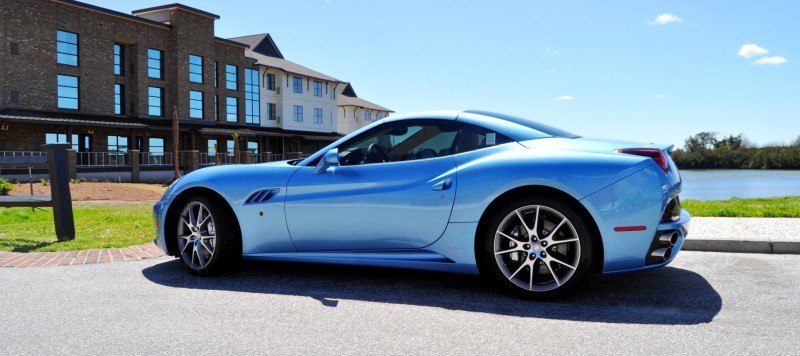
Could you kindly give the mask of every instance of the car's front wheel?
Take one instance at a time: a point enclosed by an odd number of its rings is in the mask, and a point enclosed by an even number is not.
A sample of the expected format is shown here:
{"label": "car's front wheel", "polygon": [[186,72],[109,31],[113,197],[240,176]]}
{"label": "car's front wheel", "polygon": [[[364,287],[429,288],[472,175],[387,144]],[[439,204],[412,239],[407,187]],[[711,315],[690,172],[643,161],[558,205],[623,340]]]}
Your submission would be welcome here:
{"label": "car's front wheel", "polygon": [[491,278],[501,286],[515,294],[532,299],[549,300],[560,297],[574,290],[586,277],[591,267],[593,247],[590,232],[582,218],[569,206],[553,198],[526,198],[515,200],[506,204],[497,211],[483,239],[484,266]]}
{"label": "car's front wheel", "polygon": [[177,239],[178,255],[184,268],[194,275],[209,275],[228,270],[235,266],[241,254],[240,248],[237,252],[237,243],[238,235],[231,217],[219,202],[200,196],[188,198],[182,206],[181,212],[177,222]]}

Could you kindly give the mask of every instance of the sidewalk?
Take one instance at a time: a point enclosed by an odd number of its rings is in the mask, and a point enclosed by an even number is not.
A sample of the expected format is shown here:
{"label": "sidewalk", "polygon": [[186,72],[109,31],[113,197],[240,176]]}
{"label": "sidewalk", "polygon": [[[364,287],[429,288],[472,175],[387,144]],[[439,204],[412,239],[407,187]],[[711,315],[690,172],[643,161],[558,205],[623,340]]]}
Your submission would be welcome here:
{"label": "sidewalk", "polygon": [[165,255],[162,251],[152,243],[142,245],[120,248],[98,249],[75,251],[51,252],[32,252],[28,253],[10,252],[0,252],[0,267],[24,267],[57,266],[89,264],[125,261],[140,260],[159,257]]}
{"label": "sidewalk", "polygon": [[692,217],[689,233],[682,250],[724,252],[766,253],[783,254],[800,254],[800,218],[731,218],[709,217]]}

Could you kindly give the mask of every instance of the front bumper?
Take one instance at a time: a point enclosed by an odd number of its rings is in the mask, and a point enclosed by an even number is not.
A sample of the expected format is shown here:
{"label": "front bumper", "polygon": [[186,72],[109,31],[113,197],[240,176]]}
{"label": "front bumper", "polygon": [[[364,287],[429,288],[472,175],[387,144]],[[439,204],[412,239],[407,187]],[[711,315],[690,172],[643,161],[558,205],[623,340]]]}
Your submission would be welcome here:
{"label": "front bumper", "polygon": [[165,225],[166,215],[167,209],[169,205],[169,199],[163,198],[159,201],[153,206],[153,216],[155,224],[156,236],[153,243],[157,246],[168,255],[170,255],[166,244],[165,235]]}

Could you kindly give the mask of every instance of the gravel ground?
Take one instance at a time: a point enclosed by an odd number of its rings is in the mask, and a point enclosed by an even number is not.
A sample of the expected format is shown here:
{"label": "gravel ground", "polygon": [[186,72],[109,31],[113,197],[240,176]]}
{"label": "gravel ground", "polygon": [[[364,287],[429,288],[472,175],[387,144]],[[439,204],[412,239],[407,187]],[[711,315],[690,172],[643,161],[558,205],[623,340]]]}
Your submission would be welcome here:
{"label": "gravel ground", "polygon": [[670,267],[645,273],[607,278],[592,278],[578,294],[557,303],[537,303],[511,298],[480,285],[475,277],[379,269],[280,264],[251,264],[239,273],[213,278],[197,278],[186,274],[175,260],[168,258],[98,265],[23,269],[0,269],[0,286],[2,354],[298,354],[302,353],[325,354],[637,354],[796,354],[800,346],[800,256],[682,252]]}

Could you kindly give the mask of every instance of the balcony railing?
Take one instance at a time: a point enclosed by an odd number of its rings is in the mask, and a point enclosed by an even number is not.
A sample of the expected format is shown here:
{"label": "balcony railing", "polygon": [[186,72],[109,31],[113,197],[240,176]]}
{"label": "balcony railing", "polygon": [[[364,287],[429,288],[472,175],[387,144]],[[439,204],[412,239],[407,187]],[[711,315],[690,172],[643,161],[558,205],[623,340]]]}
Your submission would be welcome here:
{"label": "balcony railing", "polygon": [[5,157],[30,156],[45,156],[47,152],[41,151],[0,151],[0,156]]}
{"label": "balcony railing", "polygon": [[115,152],[76,152],[77,160],[76,165],[83,167],[115,167],[128,166],[130,161],[127,153]]}
{"label": "balcony railing", "polygon": [[145,166],[171,166],[173,163],[173,154],[168,152],[162,153],[139,152],[140,158],[140,165]]}

